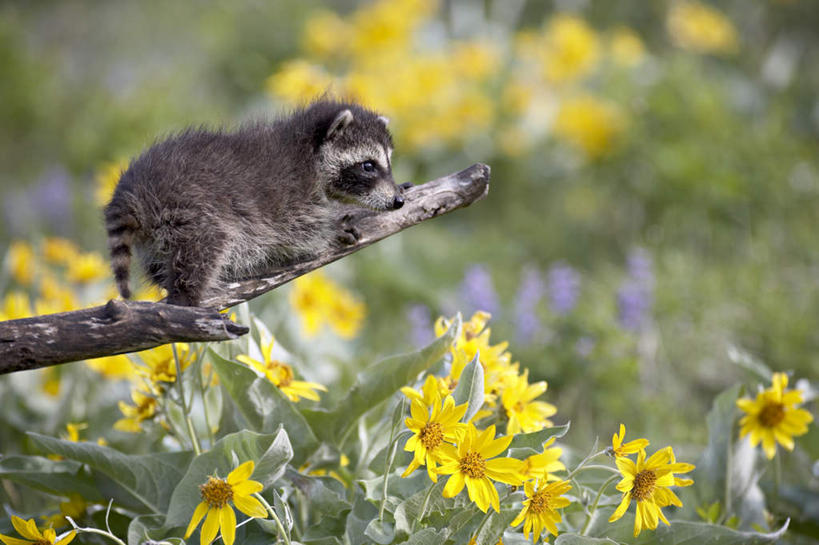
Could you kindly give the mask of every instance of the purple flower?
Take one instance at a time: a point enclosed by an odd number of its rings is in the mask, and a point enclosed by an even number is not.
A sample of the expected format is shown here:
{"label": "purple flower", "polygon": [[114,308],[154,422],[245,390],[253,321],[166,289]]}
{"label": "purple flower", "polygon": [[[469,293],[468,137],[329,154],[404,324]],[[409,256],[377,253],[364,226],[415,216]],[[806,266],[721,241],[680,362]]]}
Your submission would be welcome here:
{"label": "purple flower", "polygon": [[634,248],[627,257],[627,268],[629,276],[623,283],[618,291],[617,297],[620,323],[623,328],[633,331],[639,331],[648,321],[653,304],[654,282],[653,262],[648,252],[640,248]]}
{"label": "purple flower", "polygon": [[34,188],[31,196],[33,206],[38,216],[44,219],[55,232],[64,233],[70,225],[72,212],[71,206],[72,198],[68,173],[60,166],[49,169]]}
{"label": "purple flower", "polygon": [[432,318],[428,306],[418,303],[410,305],[406,310],[405,315],[410,325],[409,334],[412,345],[419,348],[427,345],[434,339]]}
{"label": "purple flower", "polygon": [[500,308],[497,295],[493,286],[491,276],[486,267],[480,264],[475,264],[469,268],[466,272],[460,288],[461,297],[465,304],[467,315],[471,315],[471,313],[478,310],[482,310],[492,314],[496,314]]}
{"label": "purple flower", "polygon": [[523,272],[520,285],[516,296],[515,307],[517,341],[524,344],[530,344],[542,329],[541,323],[536,311],[538,304],[544,293],[544,282],[541,274],[535,267],[526,267]]}
{"label": "purple flower", "polygon": [[564,315],[569,313],[575,307],[579,293],[580,281],[579,274],[570,266],[562,262],[559,262],[551,267],[548,273],[548,295],[551,308],[557,315]]}

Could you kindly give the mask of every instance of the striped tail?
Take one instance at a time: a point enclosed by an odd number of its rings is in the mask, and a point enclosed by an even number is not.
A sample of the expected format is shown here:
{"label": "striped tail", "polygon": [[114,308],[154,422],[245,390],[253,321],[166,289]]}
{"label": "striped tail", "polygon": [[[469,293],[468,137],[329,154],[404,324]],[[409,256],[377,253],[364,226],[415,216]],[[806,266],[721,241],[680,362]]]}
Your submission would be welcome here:
{"label": "striped tail", "polygon": [[131,256],[131,250],[134,234],[139,229],[139,224],[136,218],[130,211],[122,209],[116,202],[112,202],[105,210],[106,227],[108,235],[108,242],[112,267],[118,291],[124,299],[129,299],[131,295],[129,284],[129,275]]}

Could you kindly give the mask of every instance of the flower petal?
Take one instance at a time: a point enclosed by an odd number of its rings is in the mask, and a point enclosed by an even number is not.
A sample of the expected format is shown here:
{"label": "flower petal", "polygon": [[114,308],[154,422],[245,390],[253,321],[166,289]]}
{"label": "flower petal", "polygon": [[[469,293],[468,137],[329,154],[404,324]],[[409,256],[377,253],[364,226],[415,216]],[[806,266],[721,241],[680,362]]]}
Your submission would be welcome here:
{"label": "flower petal", "polygon": [[228,474],[227,480],[228,484],[233,485],[246,480],[252,475],[255,465],[254,461],[250,460],[240,465]]}
{"label": "flower petal", "polygon": [[458,495],[463,489],[465,485],[463,474],[456,470],[449,478],[442,493],[443,497],[448,498],[452,498]]}
{"label": "flower petal", "polygon": [[0,541],[7,545],[32,545],[31,541],[29,541],[0,534]]}
{"label": "flower petal", "polygon": [[35,541],[42,540],[43,536],[38,529],[34,520],[32,519],[25,520],[16,516],[12,516],[12,523],[16,531],[22,536],[27,539]]}
{"label": "flower petal", "polygon": [[208,506],[203,500],[196,508],[191,519],[184,536],[186,540],[193,532],[207,512],[208,510]]}
{"label": "flower petal", "polygon": [[77,533],[77,532],[72,530],[71,532],[61,539],[57,541],[54,545],[67,545],[76,537]]}
{"label": "flower petal", "polygon": [[225,505],[220,510],[220,524],[222,536],[225,545],[233,545],[235,539],[236,525],[236,518],[232,507]]}
{"label": "flower petal", "polygon": [[234,498],[237,496],[249,496],[254,493],[260,492],[264,489],[262,483],[252,480],[246,480],[231,486],[234,494]]}
{"label": "flower petal", "polygon": [[259,518],[267,518],[268,514],[267,511],[261,503],[257,499],[252,497],[238,496],[239,497],[234,497],[233,502],[236,508],[243,513],[250,517]]}
{"label": "flower petal", "polygon": [[209,545],[215,538],[218,532],[220,523],[219,510],[217,509],[208,509],[206,518],[200,532],[200,545]]}
{"label": "flower petal", "polygon": [[630,493],[624,493],[621,501],[617,508],[611,516],[608,522],[613,522],[621,518],[627,509],[630,503]]}

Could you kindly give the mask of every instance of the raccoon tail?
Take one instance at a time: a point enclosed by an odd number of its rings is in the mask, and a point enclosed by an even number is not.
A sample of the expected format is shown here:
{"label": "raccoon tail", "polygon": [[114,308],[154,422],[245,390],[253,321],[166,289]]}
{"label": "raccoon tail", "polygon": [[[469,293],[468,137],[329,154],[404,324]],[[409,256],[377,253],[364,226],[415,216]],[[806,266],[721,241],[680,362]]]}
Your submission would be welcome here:
{"label": "raccoon tail", "polygon": [[131,295],[129,284],[129,273],[131,257],[131,248],[135,232],[139,229],[139,223],[133,213],[129,210],[121,208],[116,202],[112,202],[105,210],[106,227],[108,235],[108,244],[111,257],[112,268],[119,293],[125,299],[129,299]]}

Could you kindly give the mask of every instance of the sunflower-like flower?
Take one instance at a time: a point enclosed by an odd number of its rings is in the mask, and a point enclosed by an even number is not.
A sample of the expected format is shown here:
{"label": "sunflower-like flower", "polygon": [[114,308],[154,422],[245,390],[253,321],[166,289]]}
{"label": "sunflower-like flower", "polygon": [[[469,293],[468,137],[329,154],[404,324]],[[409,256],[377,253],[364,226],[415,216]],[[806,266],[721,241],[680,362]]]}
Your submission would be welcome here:
{"label": "sunflower-like flower", "polygon": [[688,473],[696,467],[692,464],[676,462],[672,447],[667,447],[658,451],[646,460],[646,450],[640,450],[636,463],[627,457],[616,458],[615,462],[623,477],[616,487],[623,495],[621,502],[608,521],[613,522],[622,517],[633,499],[636,503],[636,513],[634,525],[634,537],[638,536],[643,528],[656,529],[659,521],[669,524],[660,508],[670,505],[681,507],[682,503],[675,493],[668,488],[672,486],[687,486],[693,484],[693,480],[676,478],[674,473]]}
{"label": "sunflower-like flower", "polygon": [[411,397],[411,416],[405,420],[406,427],[415,433],[406,442],[404,450],[415,453],[413,459],[401,477],[406,477],[421,465],[425,464],[429,477],[433,482],[437,482],[436,466],[442,447],[448,442],[453,443],[458,441],[459,436],[463,434],[466,428],[465,424],[460,423],[467,409],[467,403],[456,406],[454,399],[450,394],[445,397],[442,405],[435,377],[429,374],[423,388],[426,395],[419,397]]}
{"label": "sunflower-like flower", "polygon": [[119,403],[119,408],[124,417],[113,424],[115,429],[121,431],[133,433],[137,433],[141,431],[141,423],[146,420],[152,419],[156,414],[157,404],[157,400],[153,397],[137,389],[133,389],[131,395],[134,405],[130,405],[121,400]]}
{"label": "sunflower-like flower", "polygon": [[265,377],[285,394],[291,402],[297,402],[302,398],[319,401],[319,394],[314,390],[327,391],[326,387],[317,383],[295,380],[292,367],[287,364],[272,358],[272,351],[275,341],[272,337],[268,342],[261,342],[262,361],[252,358],[248,355],[237,355],[237,360],[247,365]]}
{"label": "sunflower-like flower", "polygon": [[15,529],[24,539],[16,538],[0,534],[0,540],[6,545],[66,545],[72,541],[76,535],[76,531],[71,531],[58,540],[54,528],[47,528],[41,531],[37,527],[36,523],[33,519],[25,520],[19,517],[12,515],[11,520]]}
{"label": "sunflower-like flower", "polygon": [[528,540],[530,531],[533,531],[535,544],[541,537],[544,529],[556,536],[558,532],[556,524],[562,521],[562,515],[556,510],[570,505],[570,500],[562,496],[573,487],[566,481],[560,481],[549,483],[541,480],[538,485],[533,481],[527,481],[524,485],[524,491],[527,499],[523,500],[523,508],[510,525],[514,527],[524,522],[523,532]]}
{"label": "sunflower-like flower", "polygon": [[619,429],[619,433],[615,433],[612,438],[612,445],[606,452],[615,457],[623,457],[643,450],[650,444],[648,440],[643,438],[633,440],[626,443],[623,443],[626,431],[625,427],[621,422]]}
{"label": "sunflower-like flower", "polygon": [[[172,345],[166,344],[138,353],[144,365],[134,368],[139,375],[144,377],[154,386],[161,389],[160,382],[175,382],[177,375],[176,362]],[[193,361],[195,357],[187,343],[176,343],[176,351],[179,361],[181,370],[185,371]]]}
{"label": "sunflower-like flower", "polygon": [[443,496],[447,498],[456,497],[466,485],[470,499],[485,513],[490,505],[499,513],[500,510],[498,493],[492,480],[514,485],[522,484],[521,471],[522,462],[510,457],[494,458],[508,448],[513,438],[511,435],[495,438],[495,425],[479,432],[470,422],[456,446],[445,444],[440,447],[439,461],[440,465],[435,471],[442,475],[450,475],[443,491]]}
{"label": "sunflower-like flower", "polygon": [[559,459],[562,453],[562,449],[558,447],[550,447],[556,441],[556,437],[552,437],[543,444],[543,452],[538,454],[527,457],[523,462],[521,473],[525,479],[536,479],[544,481],[549,481],[560,480],[553,473],[559,471],[565,471],[566,467]]}
{"label": "sunflower-like flower", "polygon": [[536,398],[546,391],[547,387],[546,381],[540,381],[532,384],[528,384],[528,368],[522,375],[504,389],[501,398],[502,403],[508,417],[507,433],[513,435],[521,432],[526,433],[538,431],[553,424],[548,418],[558,412],[555,406],[543,401],[535,401]]}
{"label": "sunflower-like flower", "polygon": [[214,539],[221,528],[223,542],[227,545],[233,545],[237,523],[234,511],[230,504],[249,517],[266,518],[267,513],[263,505],[252,495],[261,491],[264,487],[261,483],[249,479],[253,472],[255,465],[253,461],[247,461],[230,472],[225,480],[211,475],[206,483],[199,485],[202,501],[196,508],[185,533],[185,539],[189,538],[204,517],[205,521],[200,532],[200,545],[209,545]]}
{"label": "sunflower-like flower", "polygon": [[803,402],[802,391],[786,389],[789,379],[785,373],[774,373],[771,387],[757,394],[756,399],[742,398],[736,401],[737,406],[746,413],[740,421],[740,439],[750,434],[751,445],[755,446],[761,442],[767,459],[772,459],[776,453],[776,442],[788,450],[793,450],[794,446],[793,437],[807,433],[808,425],[814,419],[807,410],[795,407]]}

